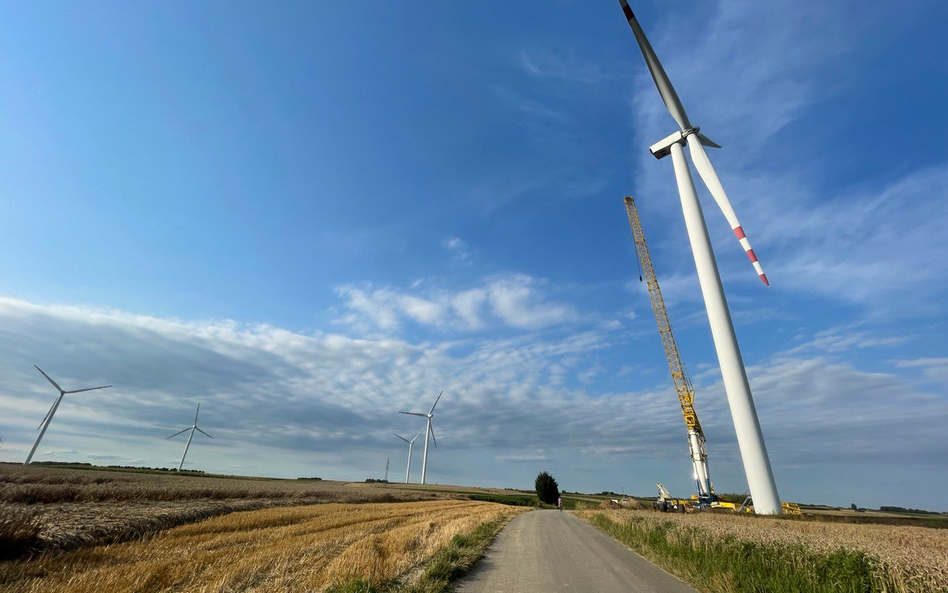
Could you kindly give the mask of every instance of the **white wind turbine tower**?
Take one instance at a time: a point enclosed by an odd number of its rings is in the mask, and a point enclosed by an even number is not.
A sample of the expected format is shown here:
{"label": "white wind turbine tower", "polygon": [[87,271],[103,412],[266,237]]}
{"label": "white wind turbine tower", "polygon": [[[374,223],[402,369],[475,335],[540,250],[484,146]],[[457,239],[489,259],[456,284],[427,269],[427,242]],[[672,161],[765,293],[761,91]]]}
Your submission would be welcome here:
{"label": "white wind turbine tower", "polygon": [[29,465],[35,452],[38,447],[62,400],[65,394],[70,394],[113,387],[111,385],[75,390],[65,391],[38,366],[34,365],[41,374],[61,393],[52,405],[38,428],[40,432],[24,464]]}
{"label": "white wind turbine tower", "polygon": [[428,450],[429,435],[432,437],[435,447],[437,447],[436,439],[432,425],[433,412],[440,398],[443,394],[443,389],[427,414],[412,412],[398,412],[400,413],[425,417],[427,420],[427,426],[425,432],[426,436],[424,450],[421,484],[426,484],[426,466]]}
{"label": "white wind turbine tower", "polygon": [[200,432],[209,438],[214,439],[210,435],[197,426],[198,415],[200,410],[200,404],[198,404],[193,425],[178,432],[166,438],[166,440],[170,439],[189,430],[191,431],[188,438],[185,449],[178,467],[178,471],[180,472],[182,468],[192,439],[195,431],[199,431]]}
{"label": "white wind turbine tower", "polygon": [[409,483],[410,474],[410,470],[412,455],[412,450],[414,441],[420,436],[421,432],[419,432],[415,437],[409,440],[395,433],[393,433],[396,437],[404,441],[409,444],[408,461],[406,472],[406,476],[405,483]]}
{"label": "white wind turbine tower", "polygon": [[619,0],[665,106],[679,126],[679,130],[650,147],[652,154],[659,159],[671,154],[685,221],[717,355],[750,491],[753,498],[755,512],[759,514],[781,514],[781,505],[763,437],[705,222],[682,146],[687,144],[694,166],[720,208],[764,284],[770,285],[748,241],[717,175],[703,147],[720,147],[701,133],[689,121],[680,100],[626,0]]}

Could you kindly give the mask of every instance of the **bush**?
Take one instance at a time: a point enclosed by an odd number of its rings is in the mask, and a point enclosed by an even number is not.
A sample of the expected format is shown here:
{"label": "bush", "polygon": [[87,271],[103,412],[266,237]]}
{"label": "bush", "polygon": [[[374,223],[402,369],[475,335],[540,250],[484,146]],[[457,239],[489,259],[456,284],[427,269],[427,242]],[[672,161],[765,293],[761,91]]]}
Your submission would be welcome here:
{"label": "bush", "polygon": [[536,477],[535,486],[537,496],[541,501],[547,504],[555,505],[559,497],[559,491],[557,482],[548,472],[544,471]]}

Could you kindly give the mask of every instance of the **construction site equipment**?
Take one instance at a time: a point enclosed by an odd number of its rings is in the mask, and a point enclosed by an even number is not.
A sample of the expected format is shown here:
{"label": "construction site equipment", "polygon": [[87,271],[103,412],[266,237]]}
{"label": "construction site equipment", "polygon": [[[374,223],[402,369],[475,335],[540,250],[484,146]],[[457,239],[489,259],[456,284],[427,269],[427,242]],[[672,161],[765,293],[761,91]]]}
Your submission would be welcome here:
{"label": "construction site equipment", "polygon": [[[663,298],[653,267],[634,200],[630,196],[625,198],[625,204],[641,268],[640,282],[644,278],[647,286],[662,342],[680,404],[687,430],[689,450],[693,466],[693,475],[696,482],[699,507],[706,507],[716,500],[711,485],[705,448],[705,437],[693,405],[694,399],[694,390],[684,368],[672,330]],[[667,491],[659,484],[660,501]]]}
{"label": "construction site equipment", "polygon": [[680,499],[673,497],[665,487],[660,483],[656,483],[659,493],[659,495],[652,507],[662,512],[687,512],[693,510],[695,506],[691,501],[684,499]]}

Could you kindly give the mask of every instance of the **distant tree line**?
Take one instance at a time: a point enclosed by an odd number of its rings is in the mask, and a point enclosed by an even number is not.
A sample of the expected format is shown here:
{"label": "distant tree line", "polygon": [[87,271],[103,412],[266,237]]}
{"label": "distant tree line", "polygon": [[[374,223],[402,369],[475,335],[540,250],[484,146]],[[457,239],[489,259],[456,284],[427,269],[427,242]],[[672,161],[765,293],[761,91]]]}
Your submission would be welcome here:
{"label": "distant tree line", "polygon": [[879,510],[883,512],[901,513],[929,514],[934,515],[942,515],[947,513],[932,511],[896,506],[880,506]]}

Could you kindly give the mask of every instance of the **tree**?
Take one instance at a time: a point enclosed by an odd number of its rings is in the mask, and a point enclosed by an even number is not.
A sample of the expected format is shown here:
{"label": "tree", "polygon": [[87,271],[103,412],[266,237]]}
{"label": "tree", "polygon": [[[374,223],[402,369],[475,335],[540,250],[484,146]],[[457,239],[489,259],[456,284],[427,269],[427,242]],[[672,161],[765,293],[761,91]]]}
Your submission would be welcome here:
{"label": "tree", "polygon": [[560,494],[556,480],[546,471],[542,471],[537,477],[535,483],[535,487],[537,495],[540,501],[549,504],[556,504]]}

